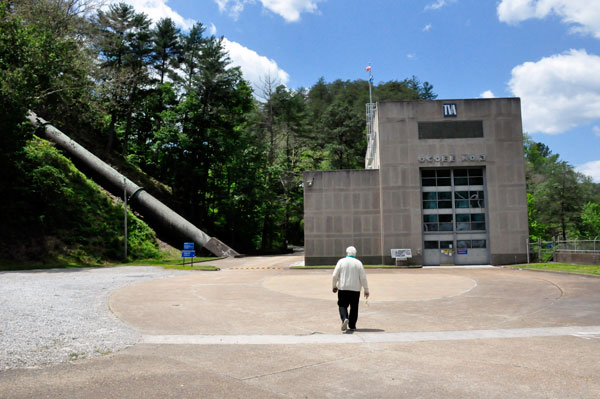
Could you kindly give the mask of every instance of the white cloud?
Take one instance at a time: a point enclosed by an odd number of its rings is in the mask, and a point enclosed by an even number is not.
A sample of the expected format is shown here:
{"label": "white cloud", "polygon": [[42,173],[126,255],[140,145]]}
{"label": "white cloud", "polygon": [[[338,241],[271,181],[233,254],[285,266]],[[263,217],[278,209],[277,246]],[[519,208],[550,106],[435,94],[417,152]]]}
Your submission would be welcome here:
{"label": "white cloud", "polygon": [[171,18],[177,26],[181,27],[186,30],[191,28],[195,22],[193,19],[184,18],[167,5],[168,0],[117,0],[110,3],[116,3],[123,2],[132,5],[137,12],[142,12],[148,15],[151,20],[155,22],[162,18]]}
{"label": "white cloud", "polygon": [[487,90],[480,94],[480,98],[497,98],[491,90]]}
{"label": "white cloud", "polygon": [[[274,13],[279,15],[288,22],[295,22],[299,20],[301,13],[305,12],[314,13],[318,12],[317,3],[322,0],[260,0],[260,2],[264,8]],[[221,12],[226,12],[235,19],[238,19],[246,4],[254,4],[257,0],[215,0]]]}
{"label": "white cloud", "polygon": [[446,0],[438,0],[434,3],[430,4],[425,7],[425,10],[435,10],[443,7],[447,4]]}
{"label": "white cloud", "polygon": [[594,133],[597,137],[600,137],[600,127],[598,126],[594,126],[592,129]]}
{"label": "white cloud", "polygon": [[588,54],[585,50],[572,50],[563,53],[544,58],[536,62],[527,62],[513,68],[509,87],[513,94],[521,98],[524,129],[530,133],[540,132],[552,134],[558,134],[579,126],[600,120],[600,57],[592,54]]}
{"label": "white cloud", "polygon": [[576,167],[575,169],[579,172],[589,176],[595,181],[593,182],[600,183],[600,160],[596,161],[591,161]]}
{"label": "white cloud", "polygon": [[281,16],[288,22],[294,22],[299,20],[301,12],[306,12],[313,13],[317,12],[317,2],[320,0],[260,0],[264,7]]}
{"label": "white cloud", "polygon": [[212,24],[211,22],[210,28],[209,26],[207,30],[209,34],[209,35],[213,35],[213,36],[217,34],[217,29],[213,22]]}
{"label": "white cloud", "polygon": [[423,29],[421,29],[425,32],[431,31],[429,30],[432,28],[432,24],[430,23],[426,25],[425,25]]}
{"label": "white cloud", "polygon": [[220,12],[227,13],[236,21],[239,17],[239,16],[243,10],[246,3],[251,3],[255,1],[251,0],[215,0],[219,8]]}
{"label": "white cloud", "polygon": [[408,59],[412,59],[411,60],[416,58],[416,54],[414,53],[410,53],[406,55]]}
{"label": "white cloud", "polygon": [[289,74],[279,67],[275,61],[259,54],[254,51],[243,46],[241,44],[224,39],[223,42],[225,48],[228,52],[234,66],[239,66],[243,72],[244,78],[251,83],[255,93],[259,93],[263,82],[267,76],[272,78],[280,83],[285,85],[289,80]]}
{"label": "white cloud", "polygon": [[502,0],[497,8],[498,17],[500,21],[511,24],[516,24],[527,19],[534,18],[542,19],[551,15],[555,15],[561,18],[562,22],[571,26],[571,31],[586,34],[591,34],[596,38],[600,39],[600,2],[595,0]]}

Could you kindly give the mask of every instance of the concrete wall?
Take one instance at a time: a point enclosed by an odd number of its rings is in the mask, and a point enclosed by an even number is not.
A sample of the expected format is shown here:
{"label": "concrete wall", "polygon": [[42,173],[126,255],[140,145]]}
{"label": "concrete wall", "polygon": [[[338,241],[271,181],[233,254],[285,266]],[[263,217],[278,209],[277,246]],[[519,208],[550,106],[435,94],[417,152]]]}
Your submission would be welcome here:
{"label": "concrete wall", "polygon": [[600,253],[582,253],[560,252],[556,252],[556,262],[565,263],[577,264],[588,265],[600,265]]}
{"label": "concrete wall", "polygon": [[381,244],[379,199],[379,170],[343,170],[341,171],[313,171],[304,173],[304,212],[305,258],[306,265],[318,265],[335,264],[338,259],[345,256],[345,249],[352,245],[357,248],[358,256],[365,264],[381,264],[380,248]]}

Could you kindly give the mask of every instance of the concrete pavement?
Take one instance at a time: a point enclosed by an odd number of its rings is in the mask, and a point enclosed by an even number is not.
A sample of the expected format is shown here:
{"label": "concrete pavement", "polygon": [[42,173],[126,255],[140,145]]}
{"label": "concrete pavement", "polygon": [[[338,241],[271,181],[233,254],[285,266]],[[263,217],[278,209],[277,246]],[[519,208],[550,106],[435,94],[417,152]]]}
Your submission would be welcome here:
{"label": "concrete pavement", "polygon": [[108,304],[117,317],[143,334],[141,342],[131,348],[99,358],[42,368],[9,370],[0,373],[0,397],[103,397],[302,398],[341,397],[414,398],[600,398],[600,379],[596,376],[600,365],[600,278],[504,269],[433,269],[367,270],[372,293],[368,306],[362,299],[357,333],[342,334],[330,282],[331,270],[290,270],[286,267],[298,260],[293,257],[223,259],[220,272],[195,272],[188,275],[130,285],[112,292]]}

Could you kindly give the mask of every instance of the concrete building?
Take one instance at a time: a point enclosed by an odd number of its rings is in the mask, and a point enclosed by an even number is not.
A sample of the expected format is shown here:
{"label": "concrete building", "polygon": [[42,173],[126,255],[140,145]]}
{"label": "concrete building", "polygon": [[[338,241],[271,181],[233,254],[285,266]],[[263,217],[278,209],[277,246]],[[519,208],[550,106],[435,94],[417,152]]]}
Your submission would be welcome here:
{"label": "concrete building", "polygon": [[332,264],[343,255],[347,246],[354,245],[365,264],[394,264],[391,249],[411,249],[412,255],[408,263],[428,265],[508,264],[526,261],[526,242],[528,235],[528,222],[520,99],[516,98],[488,99],[384,102],[378,103],[372,113],[373,123],[368,133],[368,146],[365,170],[312,171],[304,173],[305,260],[307,265]]}

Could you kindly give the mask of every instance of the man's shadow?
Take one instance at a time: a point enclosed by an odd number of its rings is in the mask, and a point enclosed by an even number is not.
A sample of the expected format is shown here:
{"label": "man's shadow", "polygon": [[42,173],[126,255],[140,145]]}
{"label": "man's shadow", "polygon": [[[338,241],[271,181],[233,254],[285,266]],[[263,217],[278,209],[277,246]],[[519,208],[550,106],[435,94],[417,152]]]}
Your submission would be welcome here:
{"label": "man's shadow", "polygon": [[385,330],[379,329],[360,328],[353,330],[347,330],[346,333],[348,334],[352,334],[356,332],[385,332]]}

